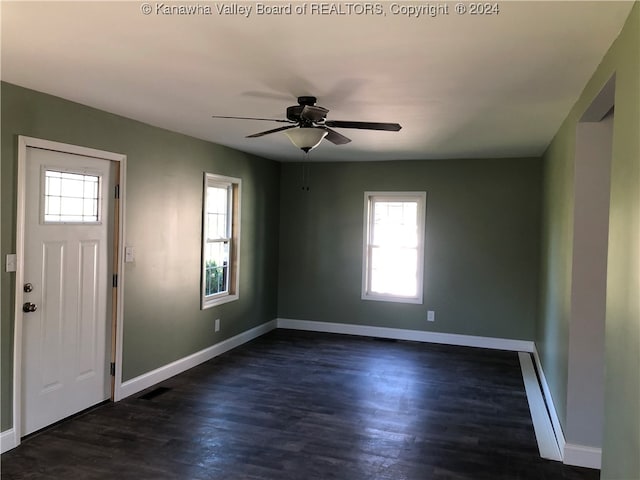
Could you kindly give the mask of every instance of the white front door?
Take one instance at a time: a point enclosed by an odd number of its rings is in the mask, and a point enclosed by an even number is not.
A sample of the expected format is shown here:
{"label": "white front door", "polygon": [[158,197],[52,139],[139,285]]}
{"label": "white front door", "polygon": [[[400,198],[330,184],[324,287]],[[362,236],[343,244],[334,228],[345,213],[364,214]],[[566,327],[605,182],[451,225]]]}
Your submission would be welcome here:
{"label": "white front door", "polygon": [[26,174],[24,276],[25,284],[16,286],[24,289],[23,324],[22,435],[26,435],[111,397],[109,372],[110,352],[112,267],[114,166],[107,160],[32,147],[27,147]]}

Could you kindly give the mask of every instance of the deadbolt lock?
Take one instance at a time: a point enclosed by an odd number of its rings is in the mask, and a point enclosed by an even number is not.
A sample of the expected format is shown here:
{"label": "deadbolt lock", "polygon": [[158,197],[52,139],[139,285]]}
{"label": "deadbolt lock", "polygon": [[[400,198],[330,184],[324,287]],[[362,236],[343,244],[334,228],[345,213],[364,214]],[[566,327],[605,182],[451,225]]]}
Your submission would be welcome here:
{"label": "deadbolt lock", "polygon": [[24,292],[29,293],[33,291],[33,285],[31,283],[27,283],[25,284],[24,285]]}

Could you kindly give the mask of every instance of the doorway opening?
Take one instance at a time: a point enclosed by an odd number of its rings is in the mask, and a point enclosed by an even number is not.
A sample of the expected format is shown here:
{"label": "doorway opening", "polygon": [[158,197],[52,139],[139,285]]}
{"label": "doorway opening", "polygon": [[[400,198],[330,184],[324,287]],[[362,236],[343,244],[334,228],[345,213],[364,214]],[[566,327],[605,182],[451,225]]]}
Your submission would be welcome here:
{"label": "doorway opening", "polygon": [[564,458],[564,463],[600,468],[602,438],[604,419],[604,365],[606,297],[610,191],[610,176],[613,140],[615,81],[615,75],[605,85],[587,109],[577,125],[574,188],[574,229],[572,269],[571,308],[569,335],[566,424]]}

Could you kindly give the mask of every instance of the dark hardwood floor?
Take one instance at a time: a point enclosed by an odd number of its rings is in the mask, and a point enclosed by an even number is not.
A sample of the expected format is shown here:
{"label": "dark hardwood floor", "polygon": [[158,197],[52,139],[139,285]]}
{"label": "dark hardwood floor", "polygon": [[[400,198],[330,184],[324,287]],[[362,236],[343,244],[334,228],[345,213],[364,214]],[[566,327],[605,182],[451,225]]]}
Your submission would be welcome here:
{"label": "dark hardwood floor", "polygon": [[115,404],[105,404],[26,439],[21,446],[1,456],[1,480],[20,479],[210,479],[301,480],[536,479],[590,480],[599,478],[599,471],[572,467],[539,458],[518,361],[517,353],[284,330],[277,330],[160,384],[161,390],[153,388]]}

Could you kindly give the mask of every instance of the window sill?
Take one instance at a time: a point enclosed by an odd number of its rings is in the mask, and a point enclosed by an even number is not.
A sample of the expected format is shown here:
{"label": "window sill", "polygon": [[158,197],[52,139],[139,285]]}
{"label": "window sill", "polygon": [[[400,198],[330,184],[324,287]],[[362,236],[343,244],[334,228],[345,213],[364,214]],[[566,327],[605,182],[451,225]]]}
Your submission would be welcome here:
{"label": "window sill", "polygon": [[423,304],[423,300],[422,296],[418,297],[406,297],[389,295],[373,294],[362,294],[362,300],[374,301],[391,302],[395,303],[418,304]]}
{"label": "window sill", "polygon": [[216,306],[234,301],[239,300],[239,295],[235,294],[233,295],[227,295],[208,300],[204,299],[201,304],[201,310],[203,310]]}

